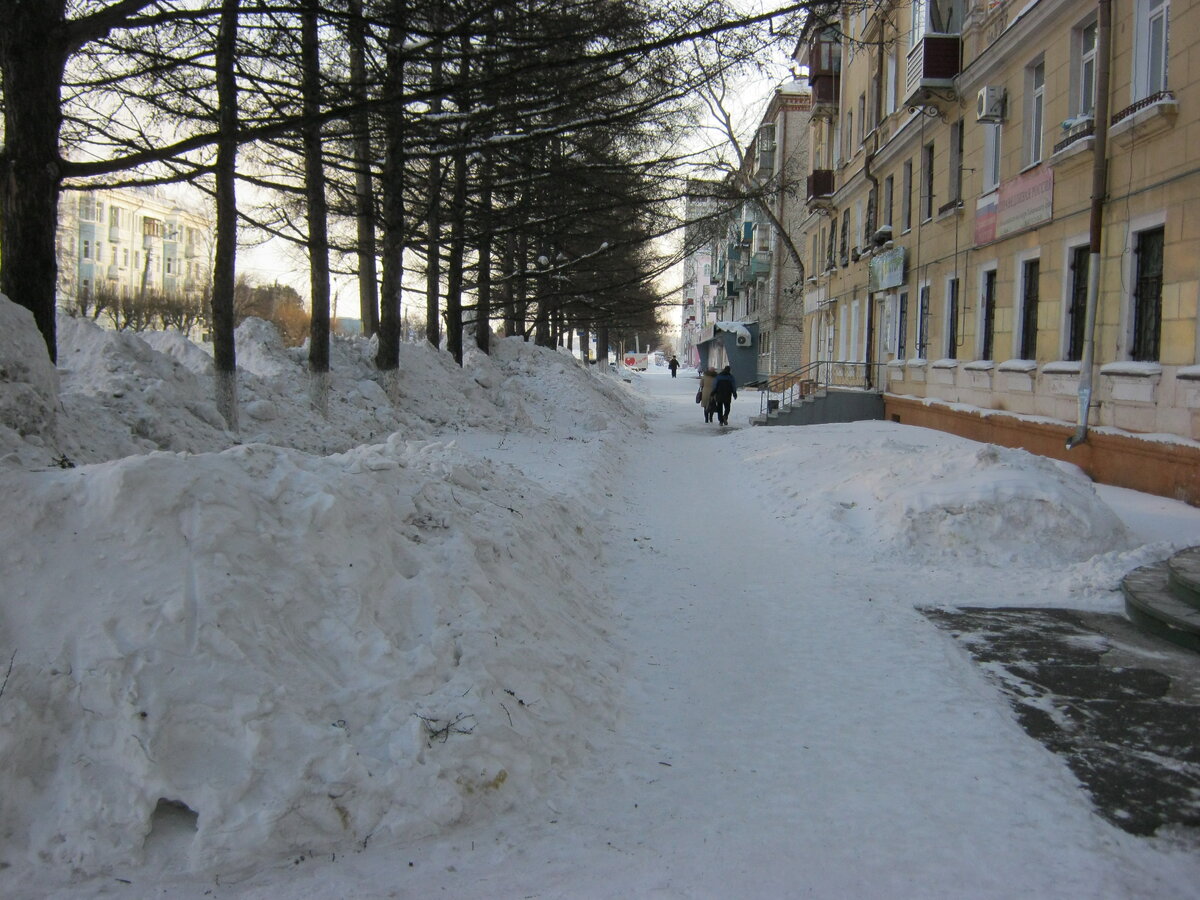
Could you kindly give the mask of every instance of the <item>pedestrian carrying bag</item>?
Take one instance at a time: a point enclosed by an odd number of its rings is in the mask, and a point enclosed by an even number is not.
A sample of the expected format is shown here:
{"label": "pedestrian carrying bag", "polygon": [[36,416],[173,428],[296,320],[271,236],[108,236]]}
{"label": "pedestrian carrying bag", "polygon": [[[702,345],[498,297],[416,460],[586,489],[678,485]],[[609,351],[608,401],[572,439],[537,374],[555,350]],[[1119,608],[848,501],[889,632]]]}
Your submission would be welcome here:
{"label": "pedestrian carrying bag", "polygon": [[695,402],[698,404],[702,402],[702,389],[698,390],[696,395]]}

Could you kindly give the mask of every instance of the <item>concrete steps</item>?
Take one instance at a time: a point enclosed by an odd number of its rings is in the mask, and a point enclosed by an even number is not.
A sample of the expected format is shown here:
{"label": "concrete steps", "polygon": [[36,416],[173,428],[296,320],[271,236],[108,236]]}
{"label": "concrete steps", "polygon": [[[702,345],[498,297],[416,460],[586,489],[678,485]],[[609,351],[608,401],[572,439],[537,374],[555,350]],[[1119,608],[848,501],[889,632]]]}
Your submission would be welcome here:
{"label": "concrete steps", "polygon": [[1122,582],[1126,611],[1130,618],[1142,628],[1186,648],[1200,652],[1200,547],[1193,547],[1179,552],[1168,560],[1138,568],[1126,575]]}
{"label": "concrete steps", "polygon": [[849,422],[867,420],[879,420],[883,418],[883,397],[877,393],[858,390],[842,390],[821,388],[789,405],[782,405],[776,409],[751,417],[749,421],[751,425],[778,426],[792,426]]}

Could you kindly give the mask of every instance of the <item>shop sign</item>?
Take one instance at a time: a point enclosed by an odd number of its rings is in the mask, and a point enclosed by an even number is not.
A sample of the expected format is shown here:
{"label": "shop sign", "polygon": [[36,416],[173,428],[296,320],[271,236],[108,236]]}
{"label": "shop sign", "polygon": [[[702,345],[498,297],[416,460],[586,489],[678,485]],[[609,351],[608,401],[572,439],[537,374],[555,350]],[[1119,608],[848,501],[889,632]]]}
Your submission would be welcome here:
{"label": "shop sign", "polygon": [[1029,229],[1051,220],[1053,213],[1053,169],[1047,167],[1024,174],[1001,184],[998,190],[980,199],[977,203],[975,223],[975,245],[983,245]]}
{"label": "shop sign", "polygon": [[902,247],[895,247],[891,249],[877,253],[872,258],[869,263],[869,275],[868,290],[872,292],[884,290],[900,286],[904,282],[905,274],[906,250]]}

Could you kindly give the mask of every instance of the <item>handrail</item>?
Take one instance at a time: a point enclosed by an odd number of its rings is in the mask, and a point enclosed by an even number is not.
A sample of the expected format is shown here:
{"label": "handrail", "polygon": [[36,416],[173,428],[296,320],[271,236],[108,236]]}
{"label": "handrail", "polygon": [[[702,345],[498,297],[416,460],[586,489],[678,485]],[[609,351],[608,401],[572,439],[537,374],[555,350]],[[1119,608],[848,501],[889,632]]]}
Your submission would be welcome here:
{"label": "handrail", "polygon": [[873,369],[884,369],[884,364],[858,361],[816,360],[792,371],[768,377],[760,392],[760,415],[765,415],[771,407],[769,401],[776,401],[777,406],[793,406],[796,402],[819,388],[828,389],[832,387],[853,390],[878,390],[879,378],[868,378]]}

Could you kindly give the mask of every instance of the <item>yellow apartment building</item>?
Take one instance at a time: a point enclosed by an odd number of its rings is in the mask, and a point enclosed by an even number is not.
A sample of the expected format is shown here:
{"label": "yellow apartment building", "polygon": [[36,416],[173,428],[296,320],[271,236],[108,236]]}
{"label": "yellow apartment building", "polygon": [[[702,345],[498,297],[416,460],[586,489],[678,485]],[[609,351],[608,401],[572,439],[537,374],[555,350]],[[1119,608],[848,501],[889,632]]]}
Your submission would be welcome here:
{"label": "yellow apartment building", "polygon": [[[1200,8],[1189,0],[1021,0],[909,0],[850,8],[796,51],[812,90],[811,170],[806,183],[807,216],[796,236],[809,255],[804,297],[806,363],[828,362],[836,380],[884,389],[888,416],[1074,461],[1100,480],[1200,502],[1200,365],[1197,306],[1200,272]],[[1089,275],[1095,260],[1093,365],[1087,368]],[[1098,168],[1102,175],[1103,203],[1091,201]]]}

